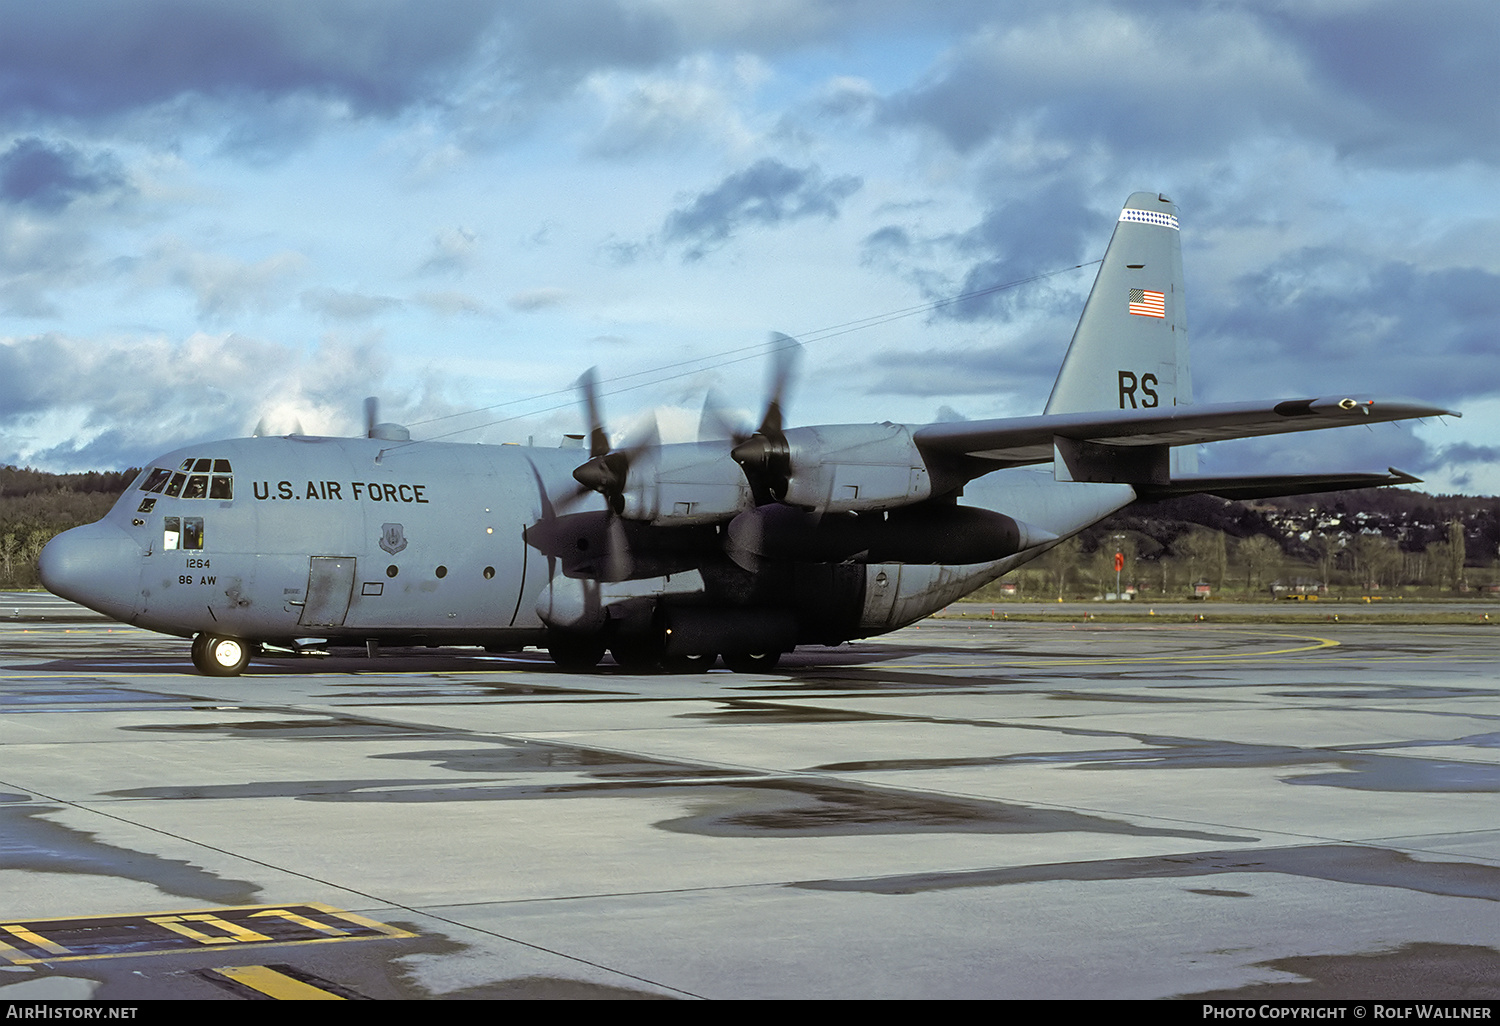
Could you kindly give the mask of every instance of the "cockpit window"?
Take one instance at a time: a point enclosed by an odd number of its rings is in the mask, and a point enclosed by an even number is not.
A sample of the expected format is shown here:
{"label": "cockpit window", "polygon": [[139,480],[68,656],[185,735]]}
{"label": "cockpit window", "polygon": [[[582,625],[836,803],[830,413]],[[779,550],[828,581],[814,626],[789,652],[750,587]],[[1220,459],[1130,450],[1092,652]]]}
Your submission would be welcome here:
{"label": "cockpit window", "polygon": [[233,483],[231,463],[228,459],[210,458],[188,458],[183,461],[178,472],[157,468],[151,469],[140,486],[141,491],[189,499],[206,499],[233,500]]}
{"label": "cockpit window", "polygon": [[140,490],[147,492],[159,493],[170,478],[172,473],[166,469],[153,468],[149,475],[141,485]]}

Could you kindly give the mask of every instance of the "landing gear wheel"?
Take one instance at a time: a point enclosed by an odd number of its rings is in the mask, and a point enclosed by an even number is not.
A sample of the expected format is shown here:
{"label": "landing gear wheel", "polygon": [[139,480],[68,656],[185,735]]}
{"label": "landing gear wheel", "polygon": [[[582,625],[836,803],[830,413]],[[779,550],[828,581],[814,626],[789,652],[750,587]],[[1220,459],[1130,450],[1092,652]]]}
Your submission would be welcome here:
{"label": "landing gear wheel", "polygon": [[252,653],[252,646],[241,639],[204,633],[193,639],[192,656],[195,667],[203,674],[213,676],[236,676],[245,669]]}
{"label": "landing gear wheel", "polygon": [[587,672],[595,668],[604,655],[605,645],[602,641],[590,636],[577,636],[553,635],[548,638],[548,651],[552,660],[559,668],[571,672]]}
{"label": "landing gear wheel", "polygon": [[731,653],[727,652],[722,656],[727,667],[734,672],[739,673],[765,672],[774,669],[779,662],[782,653],[778,652],[756,653]]}
{"label": "landing gear wheel", "polygon": [[670,673],[682,673],[705,672],[711,669],[715,663],[718,656],[714,653],[702,653],[680,654],[665,657],[663,661],[666,671]]}

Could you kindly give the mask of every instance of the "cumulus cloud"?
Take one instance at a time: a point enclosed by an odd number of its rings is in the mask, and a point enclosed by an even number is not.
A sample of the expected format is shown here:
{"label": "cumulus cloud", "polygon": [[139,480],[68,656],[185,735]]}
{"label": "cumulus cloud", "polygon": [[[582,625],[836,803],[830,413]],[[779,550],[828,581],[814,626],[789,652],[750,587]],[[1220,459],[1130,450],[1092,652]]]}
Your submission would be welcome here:
{"label": "cumulus cloud", "polygon": [[303,91],[335,96],[357,110],[388,111],[415,100],[455,64],[472,54],[495,15],[496,5],[482,0],[302,0],[255,3],[142,0],[124,5],[104,0],[80,0],[62,5],[3,0],[0,17],[7,28],[0,39],[0,120],[56,115],[84,120],[110,117],[184,96],[279,95]]}
{"label": "cumulus cloud", "polygon": [[180,239],[170,238],[160,242],[151,255],[136,265],[138,281],[147,286],[169,283],[194,295],[199,316],[213,322],[247,312],[265,312],[285,301],[291,280],[305,270],[308,260],[298,252],[284,251],[257,261],[245,261],[228,255],[197,250]]}
{"label": "cumulus cloud", "polygon": [[399,307],[400,301],[392,297],[364,294],[329,288],[318,288],[304,291],[300,298],[304,308],[333,319],[346,320],[365,320]]}
{"label": "cumulus cloud", "polygon": [[1206,386],[1205,396],[1221,396],[1232,384],[1238,391],[1253,384],[1267,395],[1328,389],[1364,390],[1389,395],[1416,395],[1433,401],[1458,404],[1466,396],[1500,391],[1500,356],[1496,349],[1496,325],[1500,323],[1500,274],[1474,268],[1420,268],[1395,260],[1367,265],[1345,253],[1318,248],[1293,254],[1236,280],[1226,300],[1199,305],[1195,346],[1203,367],[1194,377]]}
{"label": "cumulus cloud", "polygon": [[0,200],[13,204],[49,213],[60,211],[81,197],[117,190],[125,185],[125,176],[117,159],[107,153],[89,157],[67,142],[49,142],[36,137],[28,137],[15,141],[0,157]]}
{"label": "cumulus cloud", "polygon": [[589,77],[584,86],[603,110],[604,122],[588,148],[600,157],[625,158],[651,150],[712,146],[745,147],[754,136],[743,123],[735,99],[766,74],[761,63],[745,56],[724,66],[719,62],[700,57],[682,60],[668,73],[629,73],[609,70]]}
{"label": "cumulus cloud", "polygon": [[471,315],[479,315],[488,312],[488,307],[482,300],[463,292],[448,290],[421,292],[412,297],[414,302],[442,316]]}
{"label": "cumulus cloud", "polygon": [[827,178],[818,167],[794,168],[768,157],[725,178],[719,185],[697,196],[691,203],[670,213],[661,232],[665,241],[687,243],[686,256],[694,260],[727,241],[743,224],[773,226],[813,216],[836,218],[841,203],[861,188],[863,179],[850,175]]}
{"label": "cumulus cloud", "polygon": [[459,276],[469,269],[477,258],[479,238],[476,232],[463,226],[442,230],[433,238],[429,255],[418,268],[418,273],[428,275]]}
{"label": "cumulus cloud", "polygon": [[511,309],[521,312],[535,312],[565,303],[569,299],[568,294],[564,289],[553,287],[545,287],[517,292],[507,301]]}
{"label": "cumulus cloud", "polygon": [[[29,337],[0,339],[0,435],[8,440],[0,462],[33,463],[82,469],[138,465],[158,453],[189,440],[242,436],[262,417],[279,424],[298,420],[310,432],[354,432],[360,420],[360,397],[373,393],[388,364],[383,346],[375,340],[326,340],[310,354],[273,342],[232,333],[197,333],[178,341],[160,335],[87,338],[51,333]],[[45,445],[35,430],[42,419],[70,418],[76,426],[68,443]]]}
{"label": "cumulus cloud", "polygon": [[1102,145],[1111,155],[1219,156],[1248,134],[1267,134],[1333,146],[1341,153],[1376,162],[1433,163],[1479,153],[1487,160],[1500,159],[1500,114],[1489,100],[1500,88],[1500,70],[1486,41],[1500,32],[1500,8],[1478,0],[1418,9],[1397,0],[1256,7],[1137,1],[1116,4],[1072,3],[996,16],[988,27],[957,46],[928,79],[889,98],[882,116],[891,124],[926,126],[964,154],[1009,136],[1030,134],[1063,142],[1077,154]]}

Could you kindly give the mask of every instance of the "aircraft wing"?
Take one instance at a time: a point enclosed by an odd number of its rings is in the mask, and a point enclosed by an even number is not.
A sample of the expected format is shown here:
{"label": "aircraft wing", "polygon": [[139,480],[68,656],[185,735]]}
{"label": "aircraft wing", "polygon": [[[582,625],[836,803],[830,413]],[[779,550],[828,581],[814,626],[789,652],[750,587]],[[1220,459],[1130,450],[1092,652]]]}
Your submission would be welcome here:
{"label": "aircraft wing", "polygon": [[1406,399],[1340,398],[1177,406],[1160,410],[1111,410],[1096,412],[1052,414],[1007,419],[930,424],[916,429],[912,439],[923,453],[939,460],[978,461],[969,477],[1000,468],[1053,461],[1061,447],[1085,446],[1096,456],[1118,455],[1125,464],[1144,454],[1142,448],[1192,445],[1224,440],[1434,416],[1459,416],[1456,412]]}

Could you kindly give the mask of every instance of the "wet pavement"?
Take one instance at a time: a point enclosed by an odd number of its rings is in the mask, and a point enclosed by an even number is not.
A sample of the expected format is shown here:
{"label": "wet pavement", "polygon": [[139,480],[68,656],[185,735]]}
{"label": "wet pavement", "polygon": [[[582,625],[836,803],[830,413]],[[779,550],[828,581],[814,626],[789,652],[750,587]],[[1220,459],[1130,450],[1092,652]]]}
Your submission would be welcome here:
{"label": "wet pavement", "polygon": [[1500,998],[1500,627],[1342,624],[1040,623],[933,620],[878,640],[797,653],[771,674],[628,675],[607,661],[594,676],[558,672],[540,652],[498,657],[460,648],[254,663],[242,678],[212,679],[191,672],[186,643],[112,624],[44,595],[0,594],[0,625],[0,997],[89,998],[404,997],[965,997]]}

